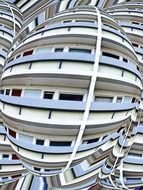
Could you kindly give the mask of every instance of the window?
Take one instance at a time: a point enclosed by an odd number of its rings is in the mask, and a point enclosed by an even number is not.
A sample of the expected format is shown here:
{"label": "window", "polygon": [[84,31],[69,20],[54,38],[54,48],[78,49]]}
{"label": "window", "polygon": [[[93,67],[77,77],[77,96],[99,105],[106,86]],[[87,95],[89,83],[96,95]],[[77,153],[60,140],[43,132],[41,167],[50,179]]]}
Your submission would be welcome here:
{"label": "window", "polygon": [[133,21],[132,24],[140,25],[139,24],[139,23]]}
{"label": "window", "polygon": [[12,89],[12,94],[10,95],[15,96],[21,96],[22,89],[21,91],[21,89]]}
{"label": "window", "polygon": [[117,97],[117,98],[116,102],[119,103],[123,102],[122,101],[122,97]]}
{"label": "window", "polygon": [[136,98],[134,97],[133,96],[131,103],[135,103],[136,102]]}
{"label": "window", "polygon": [[51,49],[53,48],[47,47],[40,47],[36,49],[36,53],[44,53],[51,52]]}
{"label": "window", "polygon": [[41,90],[31,89],[25,89],[24,92],[24,97],[31,98],[40,98],[41,92]]}
{"label": "window", "polygon": [[88,20],[76,20],[76,22],[85,22],[88,23],[86,22],[90,23],[94,23],[96,21]]}
{"label": "window", "polygon": [[25,52],[24,51],[23,56],[33,55],[31,54],[33,54],[33,50],[30,50]]}
{"label": "window", "polygon": [[4,90],[0,90],[0,94],[4,94]]}
{"label": "window", "polygon": [[112,102],[113,101],[113,97],[104,97],[96,96],[95,99],[96,102]]}
{"label": "window", "polygon": [[50,141],[50,146],[71,146],[71,142],[69,141]]}
{"label": "window", "polygon": [[10,135],[14,138],[16,138],[16,132],[10,129],[9,130],[9,135]]}
{"label": "window", "polygon": [[128,96],[125,96],[124,98],[124,102],[131,102],[132,97]]}
{"label": "window", "polygon": [[2,180],[4,180],[8,179],[8,177],[2,177]]}
{"label": "window", "polygon": [[16,154],[12,154],[12,160],[18,160],[18,158]]}
{"label": "window", "polygon": [[55,52],[63,52],[63,48],[55,48]]}
{"label": "window", "polygon": [[22,55],[20,54],[16,56],[16,59],[20,57]]}
{"label": "window", "polygon": [[73,20],[67,20],[63,21],[63,23],[68,23],[72,21]]}
{"label": "window", "polygon": [[12,176],[12,178],[16,178],[21,177],[21,174],[16,175]]}
{"label": "window", "polygon": [[129,61],[125,58],[123,58],[124,63],[125,62],[127,62]]}
{"label": "window", "polygon": [[42,169],[40,168],[34,167],[33,166],[34,170],[39,171]]}
{"label": "window", "polygon": [[128,156],[135,157],[142,157],[142,154],[134,153],[130,152],[129,151]]}
{"label": "window", "polygon": [[138,44],[136,43],[132,43],[132,44],[134,47],[138,47]]}
{"label": "window", "polygon": [[9,155],[7,154],[3,154],[2,157],[4,159],[9,159]]}
{"label": "window", "polygon": [[91,139],[86,142],[88,143],[91,144],[89,143],[94,143],[99,141],[99,138],[94,138],[96,139]]}
{"label": "window", "polygon": [[60,93],[59,100],[63,100],[76,101],[82,101],[83,99],[83,95],[69,94],[61,94]]}
{"label": "window", "polygon": [[10,93],[10,89],[6,89],[5,95],[9,95]]}
{"label": "window", "polygon": [[76,52],[85,53],[89,53],[90,55],[91,51],[92,50],[86,49],[75,48],[71,48],[70,47],[69,52]]}
{"label": "window", "polygon": [[44,145],[44,140],[38,139],[36,139],[36,144],[39,145]]}
{"label": "window", "polygon": [[118,57],[117,55],[105,52],[103,52],[102,55],[105,56],[117,59],[119,59],[119,55]]}
{"label": "window", "polygon": [[54,92],[46,91],[44,91],[44,93],[43,98],[46,99],[53,99]]}

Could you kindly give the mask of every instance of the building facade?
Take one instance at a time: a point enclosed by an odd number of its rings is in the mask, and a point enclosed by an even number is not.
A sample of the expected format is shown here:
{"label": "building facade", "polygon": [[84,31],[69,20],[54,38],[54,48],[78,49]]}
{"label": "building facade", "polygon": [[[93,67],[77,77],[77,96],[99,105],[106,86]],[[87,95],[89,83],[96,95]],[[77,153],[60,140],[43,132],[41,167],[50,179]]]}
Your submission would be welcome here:
{"label": "building facade", "polygon": [[[26,189],[33,190],[36,186],[41,190],[62,190],[109,189],[130,189],[141,188],[143,181],[143,168],[142,137],[143,133],[142,122],[142,12],[142,3],[135,1],[114,0],[110,1],[83,0],[43,1],[27,1],[13,0],[0,3],[2,17],[0,21],[2,25],[1,59],[2,74],[1,79],[1,134],[0,151],[2,155],[0,175],[6,179],[7,175],[11,175],[11,171],[3,172],[3,162],[5,151],[10,152],[8,158],[12,160],[10,154],[14,155],[20,165],[20,170],[14,165],[14,171],[19,180],[2,187],[6,189]],[[9,177],[7,183],[16,180]],[[4,147],[6,143],[9,148],[7,151]],[[5,49],[8,51],[3,56]],[[5,31],[9,27],[10,32]]]}

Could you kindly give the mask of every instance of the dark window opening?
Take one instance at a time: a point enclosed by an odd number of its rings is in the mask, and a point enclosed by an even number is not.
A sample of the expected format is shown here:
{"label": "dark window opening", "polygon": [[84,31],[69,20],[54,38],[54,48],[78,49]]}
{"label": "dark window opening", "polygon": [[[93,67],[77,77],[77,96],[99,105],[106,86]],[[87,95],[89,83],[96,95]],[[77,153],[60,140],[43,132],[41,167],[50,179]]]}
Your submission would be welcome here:
{"label": "dark window opening", "polygon": [[55,48],[55,52],[63,52],[63,48]]}
{"label": "dark window opening", "polygon": [[12,176],[12,178],[16,178],[21,177],[21,174],[16,175]]}
{"label": "dark window opening", "polygon": [[109,53],[105,52],[103,52],[102,55],[104,56],[111,57],[117,59],[119,59],[119,56]]}
{"label": "dark window opening", "polygon": [[8,177],[2,177],[3,181],[4,180],[8,179]]}
{"label": "dark window opening", "polygon": [[9,155],[7,154],[3,154],[3,156],[2,157],[7,159],[8,157],[9,159]]}
{"label": "dark window opening", "polygon": [[10,135],[15,138],[16,138],[16,132],[10,129],[9,130],[9,135]]}
{"label": "dark window opening", "polygon": [[36,144],[39,145],[44,145],[44,140],[38,139],[36,139]]}
{"label": "dark window opening", "polygon": [[63,100],[76,101],[82,101],[83,99],[83,95],[67,94],[60,94],[59,99],[59,100]]}
{"label": "dark window opening", "polygon": [[139,23],[133,21],[132,24],[140,25],[139,24]]}
{"label": "dark window opening", "polygon": [[50,141],[50,146],[71,146],[71,142],[67,141]]}
{"label": "dark window opening", "polygon": [[9,95],[10,93],[10,89],[6,89],[5,95]]}
{"label": "dark window opening", "polygon": [[63,21],[63,23],[69,23],[73,20],[65,20],[67,21]]}
{"label": "dark window opening", "polygon": [[131,103],[135,103],[136,102],[136,98],[134,97],[133,96]]}
{"label": "dark window opening", "polygon": [[23,53],[23,57],[24,56],[32,55],[33,51],[34,50],[29,50],[31,51],[27,51]]}
{"label": "dark window opening", "polygon": [[123,58],[124,63],[125,62],[127,62],[129,61],[125,58]]}
{"label": "dark window opening", "polygon": [[138,47],[138,44],[134,43],[131,44],[135,47]]}
{"label": "dark window opening", "polygon": [[43,98],[46,99],[52,99],[54,94],[54,92],[44,91],[44,94]]}
{"label": "dark window opening", "polygon": [[85,53],[89,53],[90,55],[91,51],[92,50],[86,49],[75,48],[71,48],[70,47],[69,52],[76,52]]}
{"label": "dark window opening", "polygon": [[22,55],[20,54],[16,56],[16,59],[20,57]]}
{"label": "dark window opening", "polygon": [[34,170],[39,171],[42,169],[40,168],[34,167]]}
{"label": "dark window opening", "polygon": [[16,154],[12,154],[12,160],[18,160],[18,158]]}
{"label": "dark window opening", "polygon": [[94,143],[99,141],[99,138],[94,138],[96,139],[91,139],[86,142],[88,143]]}
{"label": "dark window opening", "polygon": [[10,95],[15,96],[21,96],[22,89],[21,91],[21,89],[12,89],[12,94]]}
{"label": "dark window opening", "polygon": [[0,90],[0,94],[4,94],[4,90]]}

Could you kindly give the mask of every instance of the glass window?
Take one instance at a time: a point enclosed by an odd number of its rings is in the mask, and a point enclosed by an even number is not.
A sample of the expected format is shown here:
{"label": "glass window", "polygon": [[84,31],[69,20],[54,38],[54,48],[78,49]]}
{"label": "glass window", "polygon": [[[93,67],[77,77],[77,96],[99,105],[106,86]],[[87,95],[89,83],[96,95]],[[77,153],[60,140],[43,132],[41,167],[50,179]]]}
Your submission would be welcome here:
{"label": "glass window", "polygon": [[60,94],[59,99],[59,100],[63,100],[76,101],[82,101],[83,99],[83,95],[71,94]]}
{"label": "glass window", "polygon": [[10,95],[15,96],[21,96],[22,89],[12,89],[12,94]]}
{"label": "glass window", "polygon": [[19,159],[16,154],[12,154],[12,160],[18,160]]}
{"label": "glass window", "polygon": [[63,48],[55,48],[55,52],[63,52]]}
{"label": "glass window", "polygon": [[132,97],[128,96],[125,96],[123,101],[126,102],[131,102]]}
{"label": "glass window", "polygon": [[9,135],[10,135],[15,138],[16,138],[16,132],[10,129],[9,130]]}
{"label": "glass window", "polygon": [[16,178],[21,177],[21,174],[16,175],[12,176],[12,178]]}
{"label": "glass window", "polygon": [[0,94],[4,94],[4,90],[0,90]]}
{"label": "glass window", "polygon": [[39,171],[42,169],[40,168],[34,167],[33,166],[34,170]]}
{"label": "glass window", "polygon": [[28,135],[26,135],[19,133],[19,139],[20,141],[24,141],[24,142],[32,144],[33,140],[33,137]]}
{"label": "glass window", "polygon": [[5,95],[9,95],[10,93],[10,89],[6,89]]}
{"label": "glass window", "polygon": [[113,97],[104,97],[96,96],[95,99],[96,102],[112,102],[113,101]]}
{"label": "glass window", "polygon": [[92,50],[87,49],[73,48],[69,48],[69,52],[76,52],[85,53],[89,53],[90,55],[91,51]]}
{"label": "glass window", "polygon": [[94,138],[96,139],[91,139],[86,142],[88,143],[94,143],[99,141],[99,138]]}
{"label": "glass window", "polygon": [[125,62],[127,62],[129,61],[125,58],[123,58],[124,63]]}
{"label": "glass window", "polygon": [[111,53],[105,52],[103,52],[102,55],[105,56],[117,59],[119,59],[119,56],[116,55]]}
{"label": "glass window", "polygon": [[133,43],[131,44],[135,47],[136,47],[140,46],[136,43]]}
{"label": "glass window", "polygon": [[7,154],[3,154],[2,158],[3,157],[5,159],[9,159],[9,155]]}
{"label": "glass window", "polygon": [[44,140],[38,139],[36,139],[36,144],[39,145],[44,145]]}
{"label": "glass window", "polygon": [[29,89],[25,89],[24,92],[24,97],[33,98],[40,98],[41,92],[41,90]]}
{"label": "glass window", "polygon": [[43,98],[46,99],[53,99],[54,92],[46,91],[44,91],[44,93]]}
{"label": "glass window", "polygon": [[41,48],[37,48],[36,53],[46,53],[51,51],[51,48],[45,47],[42,48],[41,46]]}
{"label": "glass window", "polygon": [[71,142],[69,141],[50,141],[50,146],[71,146]]}
{"label": "glass window", "polygon": [[33,54],[33,50],[30,50],[25,52],[24,51],[23,56],[33,55],[31,54]]}
{"label": "glass window", "polygon": [[130,152],[129,151],[128,156],[135,157],[142,157],[142,154],[134,153]]}
{"label": "glass window", "polygon": [[117,98],[116,102],[119,103],[123,102],[122,101],[122,97],[117,97]]}

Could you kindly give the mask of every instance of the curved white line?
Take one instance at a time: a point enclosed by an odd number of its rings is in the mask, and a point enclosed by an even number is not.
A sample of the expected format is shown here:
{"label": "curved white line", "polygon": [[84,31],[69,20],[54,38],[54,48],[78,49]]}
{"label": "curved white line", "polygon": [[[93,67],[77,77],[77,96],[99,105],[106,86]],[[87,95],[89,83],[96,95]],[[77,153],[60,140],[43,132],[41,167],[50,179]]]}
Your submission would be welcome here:
{"label": "curved white line", "polygon": [[101,16],[99,11],[95,6],[94,8],[96,9],[98,24],[98,33],[97,37],[96,50],[94,63],[93,70],[90,83],[89,90],[88,94],[87,99],[85,110],[83,116],[83,120],[82,118],[81,124],[78,135],[77,136],[76,143],[75,141],[75,146],[72,153],[70,158],[66,166],[63,170],[62,172],[63,172],[69,168],[76,155],[78,148],[81,142],[84,131],[86,127],[86,125],[89,115],[91,104],[93,100],[95,84],[96,84],[98,68],[99,66],[100,52],[101,48],[102,32],[102,25]]}

